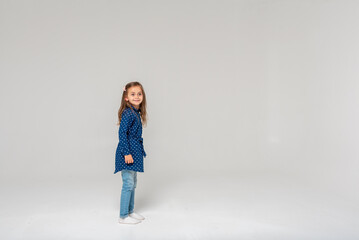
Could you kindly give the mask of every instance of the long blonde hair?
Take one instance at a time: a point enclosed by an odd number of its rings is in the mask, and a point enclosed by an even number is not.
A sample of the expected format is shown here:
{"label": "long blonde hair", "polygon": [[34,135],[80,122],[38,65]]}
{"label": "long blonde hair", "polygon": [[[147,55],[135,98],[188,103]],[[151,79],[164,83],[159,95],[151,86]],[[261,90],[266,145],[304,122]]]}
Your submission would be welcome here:
{"label": "long blonde hair", "polygon": [[119,126],[121,121],[121,117],[123,112],[126,108],[126,107],[130,107],[131,110],[134,111],[131,107],[132,104],[126,101],[125,99],[128,95],[128,89],[135,86],[139,86],[141,89],[143,95],[143,99],[139,107],[140,111],[140,115],[142,120],[142,124],[144,127],[147,123],[146,101],[146,95],[142,85],[138,82],[130,82],[125,85],[125,90],[127,91],[122,90],[122,96],[121,103],[120,107],[118,111],[118,121],[117,126]]}

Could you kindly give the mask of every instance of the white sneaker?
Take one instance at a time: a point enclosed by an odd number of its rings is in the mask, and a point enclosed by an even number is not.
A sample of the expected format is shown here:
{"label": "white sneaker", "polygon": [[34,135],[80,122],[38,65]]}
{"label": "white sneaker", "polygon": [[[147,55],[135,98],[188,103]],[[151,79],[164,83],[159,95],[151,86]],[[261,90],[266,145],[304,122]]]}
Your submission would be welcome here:
{"label": "white sneaker", "polygon": [[124,224],[136,224],[141,222],[140,220],[133,218],[129,217],[123,218],[120,217],[118,220],[119,223]]}
{"label": "white sneaker", "polygon": [[129,214],[129,216],[135,219],[142,220],[146,219],[141,215],[137,213],[133,212],[134,213]]}

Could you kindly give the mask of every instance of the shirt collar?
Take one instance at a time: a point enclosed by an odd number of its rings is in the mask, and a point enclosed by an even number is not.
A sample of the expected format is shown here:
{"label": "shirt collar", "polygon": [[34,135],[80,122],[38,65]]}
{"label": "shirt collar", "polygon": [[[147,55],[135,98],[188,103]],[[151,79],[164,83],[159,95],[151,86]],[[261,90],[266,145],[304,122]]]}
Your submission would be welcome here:
{"label": "shirt collar", "polygon": [[140,112],[140,108],[138,109],[135,108],[135,107],[131,105],[131,108],[137,112]]}

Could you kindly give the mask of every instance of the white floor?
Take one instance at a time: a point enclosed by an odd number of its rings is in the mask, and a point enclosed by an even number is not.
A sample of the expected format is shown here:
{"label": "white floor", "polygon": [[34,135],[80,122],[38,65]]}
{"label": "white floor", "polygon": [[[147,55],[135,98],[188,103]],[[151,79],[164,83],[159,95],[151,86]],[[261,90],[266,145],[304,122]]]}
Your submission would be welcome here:
{"label": "white floor", "polygon": [[148,174],[139,173],[135,204],[135,210],[147,218],[138,225],[124,225],[117,223],[121,185],[120,175],[111,176],[106,180],[68,178],[64,181],[49,180],[45,181],[31,180],[24,182],[11,181],[1,183],[0,232],[0,239],[8,240],[13,239],[62,239],[194,239],[271,239],[276,240],[307,239],[359,239],[359,226],[358,222],[359,212],[357,200],[314,187],[310,184],[285,177],[257,177],[243,176],[235,178],[213,177],[195,177],[184,179],[166,179],[153,181]]}

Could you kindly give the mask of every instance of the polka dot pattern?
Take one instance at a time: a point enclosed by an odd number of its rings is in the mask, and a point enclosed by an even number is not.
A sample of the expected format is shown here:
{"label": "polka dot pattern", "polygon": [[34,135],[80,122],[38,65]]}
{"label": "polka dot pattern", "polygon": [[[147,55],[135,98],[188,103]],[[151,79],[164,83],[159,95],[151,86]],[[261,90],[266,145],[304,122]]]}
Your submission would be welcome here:
{"label": "polka dot pattern", "polygon": [[[140,109],[136,109],[136,108],[132,106],[126,108],[123,112],[121,118],[118,135],[119,135],[119,142],[117,146],[116,152],[115,163],[115,169],[114,174],[124,169],[128,170],[132,170],[138,172],[144,172],[143,163],[143,158],[147,156],[143,146],[142,129],[142,123],[140,115]],[[125,163],[125,159],[124,156],[131,154],[133,158],[133,163],[129,164]]]}

